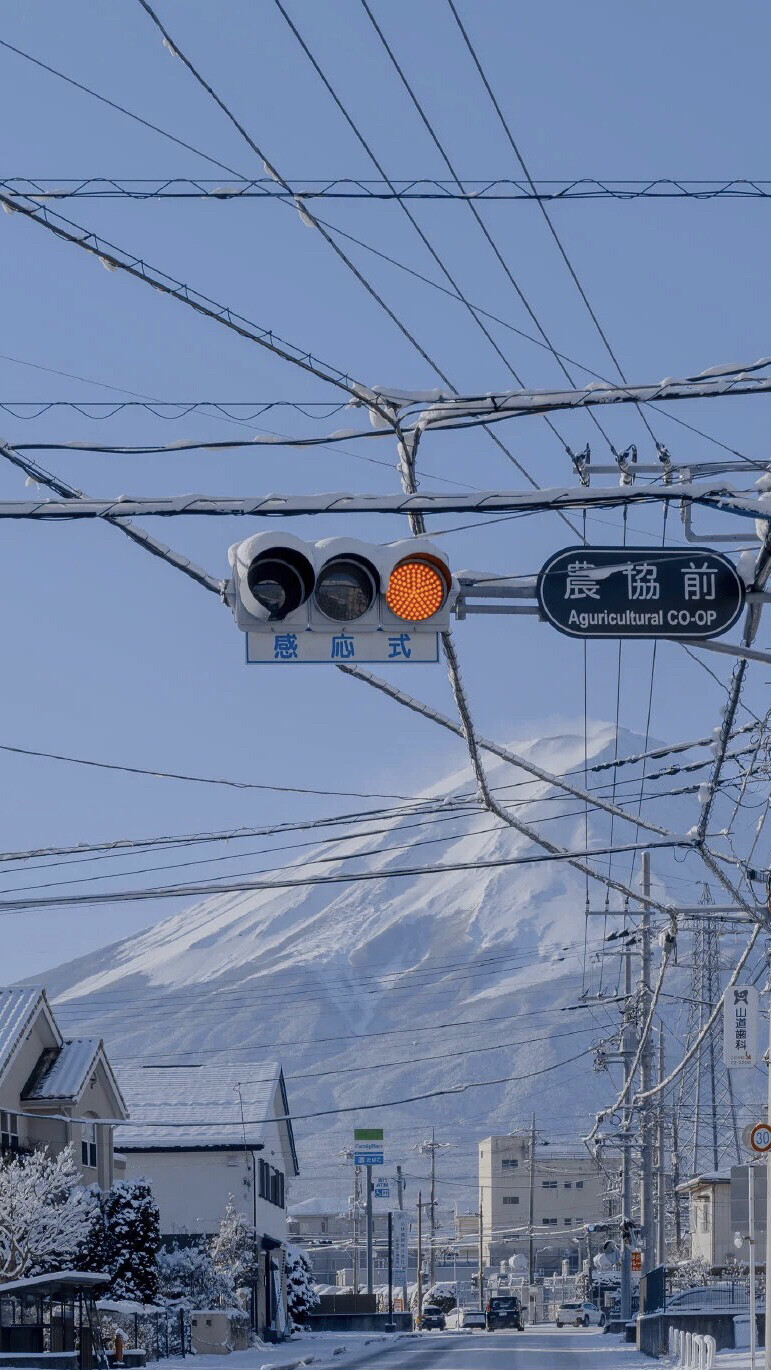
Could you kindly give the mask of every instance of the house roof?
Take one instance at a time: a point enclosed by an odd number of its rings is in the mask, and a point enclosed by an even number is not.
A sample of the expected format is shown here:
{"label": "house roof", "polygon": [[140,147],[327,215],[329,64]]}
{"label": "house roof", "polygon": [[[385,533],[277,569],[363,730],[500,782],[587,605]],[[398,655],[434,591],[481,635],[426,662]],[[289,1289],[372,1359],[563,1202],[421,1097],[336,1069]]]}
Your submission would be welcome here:
{"label": "house roof", "polygon": [[731,1179],[730,1172],[726,1171],[717,1171],[715,1172],[709,1172],[696,1176],[690,1178],[677,1186],[676,1191],[684,1193],[700,1187],[721,1184],[730,1184]]}
{"label": "house roof", "polygon": [[267,1126],[276,1119],[286,1117],[289,1145],[296,1166],[292,1128],[289,1120],[281,1068],[277,1062],[263,1061],[258,1063],[234,1065],[124,1065],[120,1067],[120,1083],[127,1101],[131,1123],[117,1128],[115,1136],[115,1146],[126,1153],[155,1149],[206,1149],[229,1145],[258,1147],[264,1144]]}
{"label": "house roof", "polygon": [[62,1039],[48,1006],[44,991],[41,987],[0,988],[0,1074],[1,1076],[10,1058],[29,1027],[42,1001],[46,1008],[54,1032],[60,1043]]}
{"label": "house roof", "polygon": [[91,1074],[102,1047],[101,1039],[96,1038],[66,1040],[61,1047],[44,1051],[22,1092],[22,1100],[40,1100],[78,1099]]}

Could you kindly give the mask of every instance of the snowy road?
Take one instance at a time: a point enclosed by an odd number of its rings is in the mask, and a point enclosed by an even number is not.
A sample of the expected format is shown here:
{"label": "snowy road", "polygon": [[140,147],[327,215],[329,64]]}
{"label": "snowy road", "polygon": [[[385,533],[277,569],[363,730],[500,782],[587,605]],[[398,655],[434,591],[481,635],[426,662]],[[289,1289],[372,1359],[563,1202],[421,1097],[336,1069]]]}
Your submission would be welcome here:
{"label": "snowy road", "polygon": [[633,1347],[620,1344],[616,1337],[606,1336],[594,1329],[576,1331],[551,1327],[527,1328],[523,1333],[501,1331],[490,1334],[482,1332],[456,1334],[452,1332],[428,1334],[419,1339],[406,1341],[397,1347],[386,1347],[382,1353],[367,1361],[368,1370],[627,1370],[639,1370],[642,1366],[652,1367],[650,1359],[639,1355]]}

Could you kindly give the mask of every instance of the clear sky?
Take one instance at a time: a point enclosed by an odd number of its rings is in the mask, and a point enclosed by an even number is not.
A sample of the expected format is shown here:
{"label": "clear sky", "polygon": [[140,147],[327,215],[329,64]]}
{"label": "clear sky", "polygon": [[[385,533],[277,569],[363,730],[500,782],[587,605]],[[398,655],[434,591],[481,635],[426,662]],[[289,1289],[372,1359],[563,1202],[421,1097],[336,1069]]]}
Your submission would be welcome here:
{"label": "clear sky", "polygon": [[[325,790],[412,794],[463,762],[461,743],[326,666],[290,673],[243,665],[243,639],[215,598],[97,523],[2,525],[2,743],[158,769]],[[543,0],[536,5],[461,0],[460,9],[533,175],[540,178],[766,177],[768,13],[751,0],[619,5],[613,0]],[[98,400],[131,395],[177,400],[333,400],[329,388],[16,216],[2,217],[2,401]],[[649,381],[766,353],[768,201],[644,202],[598,201],[555,205],[554,220],[630,380]],[[416,389],[437,385],[436,375],[294,209],[276,202],[71,200],[61,213],[365,381]],[[160,0],[162,20],[290,182],[374,173],[272,0],[208,5]],[[144,779],[1,752],[4,850],[218,828],[334,812],[352,802]],[[259,161],[162,41],[136,0],[110,5],[38,3],[5,7],[3,38],[249,176],[263,174]],[[6,115],[4,175],[47,178],[221,176],[212,166],[0,47]],[[315,451],[265,450],[139,457],[42,453],[42,463],[96,495],[398,489],[393,451],[386,440]],[[462,668],[480,731],[500,737],[532,737],[583,719],[582,649],[530,618],[470,619],[456,627]],[[520,174],[444,0],[375,0],[375,13],[462,178]],[[442,177],[446,171],[358,0],[288,0],[288,11],[391,177]],[[516,202],[483,206],[483,219],[557,348],[609,376],[613,368],[535,206]],[[462,391],[510,386],[511,375],[461,305],[351,243],[355,263]],[[173,911],[170,903],[6,916],[1,940],[2,980],[32,974]],[[465,206],[433,202],[412,206],[422,227],[472,300],[527,333],[534,327]],[[101,422],[62,408],[30,422],[3,411],[1,435],[8,441],[162,442],[243,434],[239,423],[194,414],[175,423],[129,409]],[[529,574],[573,535],[551,514],[444,535],[453,566]],[[698,736],[715,726],[722,690],[677,647],[658,649],[651,728],[654,737]],[[522,488],[522,478],[481,431],[427,438],[421,453],[422,488]],[[397,205],[338,201],[318,207],[329,222],[437,280],[440,273]],[[755,459],[767,452],[767,402],[760,398],[670,405],[670,411]],[[223,576],[228,544],[265,525],[220,519],[147,521],[150,531]],[[571,482],[568,458],[540,418],[514,421],[500,434],[541,485]],[[635,643],[623,649],[620,723],[644,733],[652,647]],[[501,325],[490,325],[498,344],[529,386],[561,383],[551,354]],[[399,519],[328,518],[294,522],[300,535],[390,539],[407,533]],[[615,716],[616,646],[597,644],[588,650],[590,715]],[[657,413],[652,425],[677,462],[712,459],[721,450]],[[392,668],[403,689],[452,710],[443,667]],[[309,433],[358,423],[358,412],[316,421],[287,408],[253,421],[277,432]],[[651,441],[631,408],[605,418],[615,445],[639,444],[641,461],[653,459]],[[565,441],[608,457],[586,415],[559,420]],[[629,518],[630,541],[660,541],[661,512],[642,509]],[[590,541],[618,540],[621,518],[612,511],[586,521]],[[6,871],[0,891],[89,871],[79,866],[47,876]],[[24,476],[2,469],[2,498],[23,498]],[[765,671],[756,670],[747,701],[764,709]],[[726,519],[696,514],[706,540]],[[732,666],[709,656],[709,665],[725,680]],[[434,521],[437,530],[464,523],[456,516]],[[675,510],[666,535],[680,537]]]}

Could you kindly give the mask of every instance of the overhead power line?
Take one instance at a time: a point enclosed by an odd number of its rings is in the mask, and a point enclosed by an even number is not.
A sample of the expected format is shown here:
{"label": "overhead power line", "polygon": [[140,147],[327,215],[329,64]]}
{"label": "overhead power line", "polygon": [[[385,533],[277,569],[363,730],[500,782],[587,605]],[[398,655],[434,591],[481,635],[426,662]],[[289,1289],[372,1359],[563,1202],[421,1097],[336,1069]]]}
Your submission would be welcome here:
{"label": "overhead power line", "polygon": [[[212,178],[170,177],[156,178],[93,177],[17,178],[0,179],[0,184],[10,196],[17,194],[48,200],[78,199],[213,199],[223,201],[246,199],[270,199],[293,200],[298,193],[302,199],[461,202],[467,200],[510,201],[637,200],[675,199],[679,200],[746,199],[770,199],[771,182],[760,179],[691,180],[681,179],[622,180],[585,178],[531,181],[508,178],[464,179],[460,187],[455,180],[436,178],[320,178],[290,177],[294,188],[289,191],[269,177],[237,179],[229,184]],[[147,125],[157,132],[165,132],[154,125]]]}
{"label": "overhead power line", "polygon": [[0,520],[10,519],[50,521],[108,518],[207,516],[291,517],[328,514],[356,514],[423,515],[451,513],[530,513],[594,507],[608,508],[647,503],[695,503],[755,520],[771,520],[771,511],[751,497],[716,480],[702,483],[689,482],[672,486],[633,486],[604,488],[568,487],[520,492],[482,491],[468,495],[431,492],[391,495],[352,494],[347,492],[301,495],[272,495],[244,497],[199,495],[128,497],[112,499],[73,498],[60,501],[39,499],[0,502]]}

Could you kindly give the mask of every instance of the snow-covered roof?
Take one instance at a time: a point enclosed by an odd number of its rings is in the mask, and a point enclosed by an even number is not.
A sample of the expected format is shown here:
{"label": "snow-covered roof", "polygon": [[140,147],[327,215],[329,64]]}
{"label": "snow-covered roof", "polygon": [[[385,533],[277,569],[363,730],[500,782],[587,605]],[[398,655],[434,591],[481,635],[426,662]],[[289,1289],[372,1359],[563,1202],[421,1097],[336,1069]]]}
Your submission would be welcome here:
{"label": "snow-covered roof", "polygon": [[109,1272],[84,1272],[73,1270],[61,1270],[4,1283],[2,1287],[3,1295],[28,1291],[47,1292],[64,1288],[87,1288],[109,1283],[111,1277]]}
{"label": "snow-covered roof", "polygon": [[[23,987],[19,988],[0,988],[0,1075],[19,1042],[22,1038],[36,1013],[41,998],[45,998],[43,990],[39,987]],[[55,1032],[58,1031],[48,1010]]]}
{"label": "snow-covered roof", "polygon": [[[115,1144],[123,1152],[161,1148],[184,1149],[239,1145],[259,1145],[264,1141],[267,1124],[287,1113],[286,1098],[280,1064],[264,1060],[258,1063],[234,1065],[123,1065],[118,1075],[130,1114],[130,1123],[116,1129]],[[290,1148],[294,1153],[291,1125],[288,1121]]]}
{"label": "snow-covered roof", "polygon": [[74,1099],[78,1098],[94,1066],[102,1045],[99,1038],[82,1038],[65,1041],[61,1047],[48,1050],[43,1053],[22,1094],[22,1098],[29,1101],[42,1100]]}

